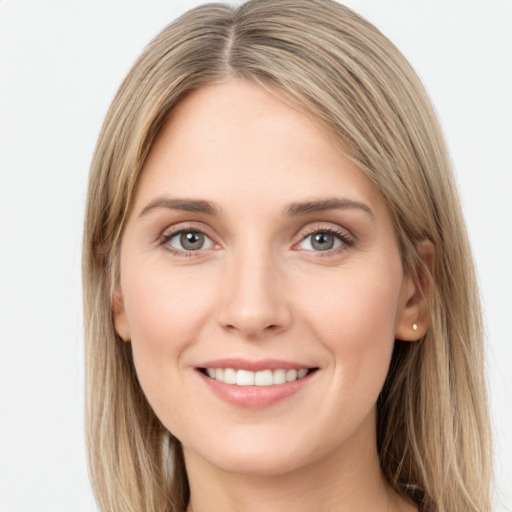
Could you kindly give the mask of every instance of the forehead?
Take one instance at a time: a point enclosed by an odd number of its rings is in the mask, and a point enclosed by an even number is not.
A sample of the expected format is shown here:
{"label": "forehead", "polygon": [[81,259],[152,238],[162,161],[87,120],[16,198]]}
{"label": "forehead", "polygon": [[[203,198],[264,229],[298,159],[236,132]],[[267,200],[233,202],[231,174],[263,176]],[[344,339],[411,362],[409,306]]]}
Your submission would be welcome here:
{"label": "forehead", "polygon": [[191,197],[214,201],[227,206],[244,206],[247,210],[255,199],[277,207],[285,203],[342,195],[355,200],[363,200],[381,205],[385,200],[364,173],[341,152],[332,135],[321,123],[289,101],[282,91],[269,91],[258,85],[242,79],[230,79],[221,83],[203,87],[189,95],[174,109],[153,145],[141,175],[136,202],[139,208],[158,195],[167,194],[178,197]]}

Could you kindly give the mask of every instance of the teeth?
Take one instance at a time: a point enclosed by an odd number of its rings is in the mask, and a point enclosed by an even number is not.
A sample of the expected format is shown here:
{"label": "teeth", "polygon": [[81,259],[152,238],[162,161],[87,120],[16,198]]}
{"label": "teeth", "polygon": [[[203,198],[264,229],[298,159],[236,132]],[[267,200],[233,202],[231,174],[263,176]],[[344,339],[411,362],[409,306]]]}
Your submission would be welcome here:
{"label": "teeth", "polygon": [[[251,371],[242,370],[238,370],[236,373],[236,384],[239,386],[250,386],[254,385],[255,375],[255,373]],[[216,380],[220,380],[222,379],[218,379]]]}
{"label": "teeth", "polygon": [[291,382],[297,379],[298,374],[297,370],[291,369],[286,372],[286,380],[287,382]]}
{"label": "teeth", "polygon": [[273,374],[271,370],[265,370],[263,371],[259,371],[255,373],[255,377],[254,381],[255,385],[260,386],[269,386],[273,384]]}
{"label": "teeth", "polygon": [[287,370],[283,369],[270,370],[270,369],[255,372],[247,370],[236,370],[232,368],[207,368],[206,373],[210,378],[221,381],[227,384],[235,384],[239,386],[268,386],[290,382],[303,378],[307,375],[308,370],[303,368],[298,370],[294,369]]}
{"label": "teeth", "polygon": [[278,369],[273,371],[273,384],[282,384],[286,382],[286,370],[282,369]]}
{"label": "teeth", "polygon": [[230,368],[226,368],[224,371],[224,382],[228,384],[236,384],[237,382],[237,373],[234,369]]}

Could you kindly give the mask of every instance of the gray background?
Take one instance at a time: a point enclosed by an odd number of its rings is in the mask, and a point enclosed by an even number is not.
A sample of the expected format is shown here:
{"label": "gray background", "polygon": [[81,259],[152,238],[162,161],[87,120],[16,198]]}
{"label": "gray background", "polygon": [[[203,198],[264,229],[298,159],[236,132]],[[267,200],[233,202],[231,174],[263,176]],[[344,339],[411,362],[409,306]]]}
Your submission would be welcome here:
{"label": "gray background", "polygon": [[[87,475],[83,429],[83,371],[80,260],[82,223],[88,168],[101,123],[118,85],[146,43],[173,18],[200,2],[161,0],[0,0],[0,512],[91,512],[95,509]],[[441,118],[455,166],[481,283],[487,326],[489,379],[497,461],[497,510],[512,510],[512,338],[509,324],[512,313],[512,33],[512,0],[352,0],[345,2],[378,26],[408,57],[424,81]]]}

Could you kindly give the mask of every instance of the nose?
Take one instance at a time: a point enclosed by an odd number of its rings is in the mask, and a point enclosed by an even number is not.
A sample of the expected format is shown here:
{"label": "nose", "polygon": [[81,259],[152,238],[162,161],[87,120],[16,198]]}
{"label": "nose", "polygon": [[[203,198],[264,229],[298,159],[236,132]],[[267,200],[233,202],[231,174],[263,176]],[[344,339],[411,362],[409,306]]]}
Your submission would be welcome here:
{"label": "nose", "polygon": [[276,334],[287,329],[291,322],[291,310],[287,295],[287,290],[285,278],[277,263],[268,255],[259,252],[245,256],[241,255],[229,264],[229,268],[223,277],[218,310],[218,323],[222,328],[239,334],[252,339],[265,337],[272,333]]}

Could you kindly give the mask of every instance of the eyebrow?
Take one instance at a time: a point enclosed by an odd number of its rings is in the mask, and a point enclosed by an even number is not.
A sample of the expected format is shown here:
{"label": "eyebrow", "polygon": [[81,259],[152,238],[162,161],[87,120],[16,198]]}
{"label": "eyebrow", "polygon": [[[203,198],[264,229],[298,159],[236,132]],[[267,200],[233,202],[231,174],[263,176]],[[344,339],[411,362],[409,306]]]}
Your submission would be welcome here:
{"label": "eyebrow", "polygon": [[160,197],[152,201],[143,209],[139,215],[141,217],[146,215],[153,210],[161,208],[174,210],[178,210],[190,212],[203,213],[211,215],[220,216],[221,212],[213,203],[203,200],[183,199]]}
{"label": "eyebrow", "polygon": [[[286,216],[294,216],[307,215],[313,213],[337,209],[358,209],[364,211],[373,219],[376,217],[370,207],[364,203],[346,198],[335,198],[291,203],[284,209],[283,214]],[[143,217],[152,211],[159,208],[207,214],[217,216],[221,216],[221,211],[217,206],[210,202],[205,200],[159,197],[149,203],[140,213],[138,217]]]}
{"label": "eyebrow", "polygon": [[373,219],[375,219],[375,215],[369,206],[361,202],[346,198],[333,197],[325,199],[293,203],[287,206],[284,211],[284,215],[291,216],[296,216],[305,215],[313,213],[336,209],[358,209],[364,211]]}

